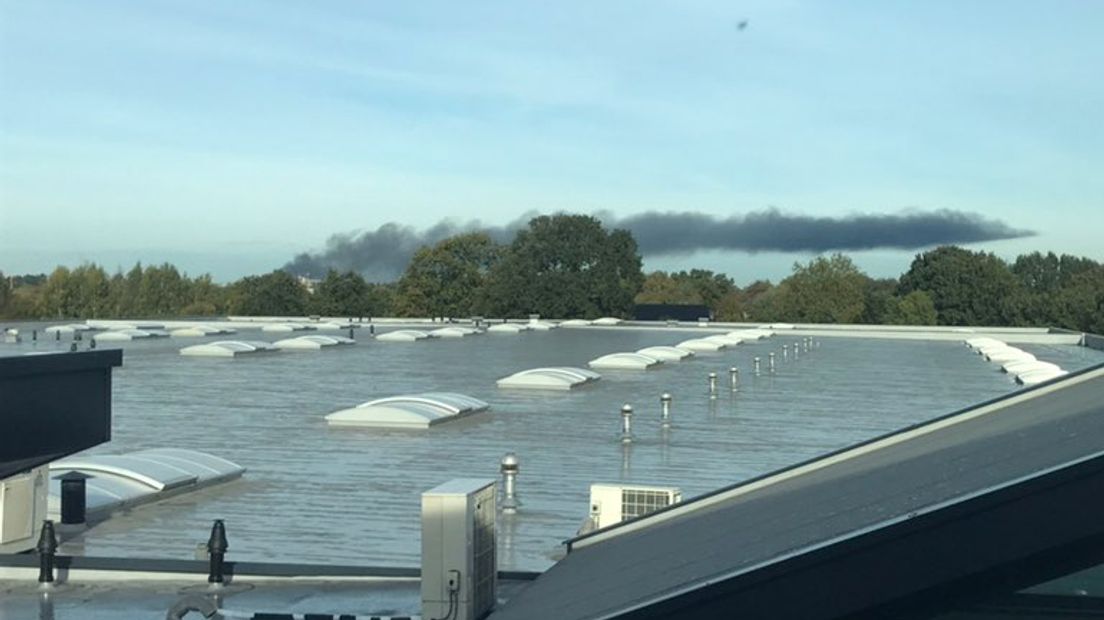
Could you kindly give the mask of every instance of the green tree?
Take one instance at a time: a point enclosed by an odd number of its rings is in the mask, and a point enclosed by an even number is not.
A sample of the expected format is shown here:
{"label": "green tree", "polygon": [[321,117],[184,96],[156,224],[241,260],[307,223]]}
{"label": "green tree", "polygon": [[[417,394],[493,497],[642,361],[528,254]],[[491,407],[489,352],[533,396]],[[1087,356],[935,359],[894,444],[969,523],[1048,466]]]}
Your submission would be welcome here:
{"label": "green tree", "polygon": [[630,233],[623,230],[606,231],[599,220],[590,216],[560,214],[535,218],[520,232],[487,277],[488,307],[491,313],[507,316],[517,316],[535,312],[554,317],[597,317],[603,315],[627,316],[632,312],[633,300],[644,280],[636,244]]}
{"label": "green tree", "polygon": [[1059,309],[1058,314],[1059,319],[1056,326],[1099,334],[1104,334],[1104,266],[1097,267],[1085,270],[1071,277],[1067,286],[1063,287],[1054,297],[1053,305]]}
{"label": "green tree", "polygon": [[182,300],[184,304],[178,311],[179,316],[212,316],[224,312],[226,295],[225,288],[215,283],[209,274],[204,274],[193,279],[184,277],[186,299]]}
{"label": "green tree", "polygon": [[726,275],[703,269],[692,269],[688,271],[680,271],[671,275],[672,279],[692,289],[706,306],[715,310],[721,299],[736,289],[735,283]]}
{"label": "green tree", "polygon": [[70,280],[71,271],[67,267],[58,266],[48,277],[42,288],[40,300],[41,304],[39,311],[40,316],[58,319],[78,316],[74,307],[74,288]]}
{"label": "green tree", "polygon": [[394,316],[398,313],[394,311],[397,283],[392,282],[390,283],[368,283],[367,304],[365,311],[366,316]]}
{"label": "green tree", "polygon": [[926,291],[913,291],[902,297],[891,299],[884,317],[883,323],[901,325],[935,325],[938,317],[935,307],[930,295]]}
{"label": "green tree", "polygon": [[306,314],[309,298],[307,289],[293,275],[281,270],[277,270],[265,275],[245,277],[233,284],[229,302],[229,309],[232,314],[256,316],[301,316]]}
{"label": "green tree", "polygon": [[865,291],[868,278],[854,264],[851,259],[841,254],[835,254],[830,257],[817,257],[807,264],[795,263],[792,274],[780,283],[774,301],[780,319],[792,321],[819,323],[854,323],[860,321],[865,307]]}
{"label": "green tree", "polygon": [[768,322],[781,320],[782,314],[778,299],[783,296],[781,283],[777,286],[767,281],[758,281],[741,290],[745,300],[745,313],[748,320],[755,321]]}
{"label": "green tree", "polygon": [[462,317],[479,313],[487,277],[500,255],[501,249],[486,233],[476,232],[457,235],[443,240],[432,246],[422,247],[416,252],[398,283],[394,307],[398,314],[407,316]]}
{"label": "green tree", "polygon": [[175,267],[170,264],[166,263],[161,265],[147,267],[143,272],[139,289],[138,316],[172,316],[176,314],[186,305],[190,302],[189,288],[188,283]]}
{"label": "green tree", "polygon": [[67,285],[70,289],[70,309],[73,317],[88,318],[100,318],[111,316],[109,279],[105,271],[100,266],[86,262],[73,270],[70,274]]}
{"label": "green tree", "polygon": [[641,289],[633,301],[638,304],[703,304],[703,299],[692,283],[684,279],[680,280],[663,271],[656,271],[647,275],[643,281]]}
{"label": "green tree", "polygon": [[329,316],[361,317],[370,314],[369,286],[359,274],[349,271],[340,274],[336,270],[330,269],[326,276],[316,287],[310,304],[314,313]]}
{"label": "green tree", "polygon": [[729,322],[744,321],[748,319],[748,314],[745,304],[745,299],[743,293],[738,290],[733,290],[720,299],[712,309],[714,313],[715,320]]}
{"label": "green tree", "polygon": [[9,316],[9,306],[12,296],[12,283],[13,279],[5,275],[1,269],[0,271],[0,317],[5,317]]}
{"label": "green tree", "polygon": [[1022,287],[1005,262],[993,254],[971,251],[954,246],[942,246],[934,250],[917,255],[909,269],[900,279],[899,294],[904,295],[917,290],[926,291],[931,297],[938,314],[938,323],[946,325],[1015,325],[1022,322],[1017,308],[1021,307]]}
{"label": "green tree", "polygon": [[864,309],[861,319],[861,323],[872,324],[881,324],[889,322],[888,316],[898,303],[895,294],[899,284],[897,280],[893,278],[877,279],[867,278],[864,288]]}
{"label": "green tree", "polygon": [[1052,252],[1043,254],[1038,251],[1018,256],[1011,266],[1011,270],[1026,290],[1032,293],[1051,293],[1068,286],[1077,275],[1100,267],[1097,262],[1085,257],[1078,257],[1066,254],[1059,256]]}

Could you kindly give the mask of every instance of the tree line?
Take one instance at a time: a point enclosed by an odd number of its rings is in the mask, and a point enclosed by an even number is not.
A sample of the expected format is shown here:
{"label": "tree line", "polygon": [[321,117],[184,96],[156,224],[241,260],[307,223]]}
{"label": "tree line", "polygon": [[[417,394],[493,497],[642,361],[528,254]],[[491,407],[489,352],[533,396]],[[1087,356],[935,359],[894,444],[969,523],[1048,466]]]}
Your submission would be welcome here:
{"label": "tree line", "polygon": [[0,317],[47,319],[193,317],[228,315],[281,315],[465,317],[476,315],[522,317],[531,313],[560,318],[631,317],[635,303],[705,305],[716,321],[1033,326],[1053,326],[1104,334],[1104,266],[1089,258],[1034,252],[1007,262],[992,254],[947,245],[917,255],[907,271],[898,278],[873,279],[861,271],[847,255],[835,254],[795,263],[791,274],[776,284],[764,279],[739,288],[729,276],[702,269],[644,274],[635,240],[627,230],[608,230],[595,218],[576,214],[535,217],[510,243],[500,244],[481,232],[459,234],[417,251],[398,282],[369,284],[358,273],[330,271],[321,281],[306,281],[281,270],[221,285],[205,274],[192,278],[168,264],[135,267],[110,275],[99,265],[85,264],[72,269],[58,266],[50,275],[0,277]]}

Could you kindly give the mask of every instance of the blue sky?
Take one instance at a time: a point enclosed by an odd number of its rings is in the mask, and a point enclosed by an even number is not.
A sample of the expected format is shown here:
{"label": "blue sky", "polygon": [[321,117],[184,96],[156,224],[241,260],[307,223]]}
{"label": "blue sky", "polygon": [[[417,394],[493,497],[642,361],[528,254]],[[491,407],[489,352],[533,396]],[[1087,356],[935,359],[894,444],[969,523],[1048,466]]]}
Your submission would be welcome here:
{"label": "blue sky", "polygon": [[[1038,232],[1036,237],[974,245],[1007,257],[1037,248],[1104,258],[1104,120],[1103,2],[803,2],[467,2],[115,1],[0,1],[0,269],[10,273],[49,271],[55,264],[94,260],[109,267],[170,260],[192,274],[208,271],[223,280],[278,267],[298,252],[321,249],[330,234],[397,222],[423,228],[447,217],[504,224],[529,211],[609,212],[621,216],[647,210],[692,210],[723,216],[772,207],[799,214],[834,215],[942,208],[970,211]],[[705,267],[730,273],[739,281],[784,276],[800,254],[709,252],[687,257],[646,260],[646,268]],[[906,268],[913,252],[877,251],[851,254],[873,275],[894,275]]]}

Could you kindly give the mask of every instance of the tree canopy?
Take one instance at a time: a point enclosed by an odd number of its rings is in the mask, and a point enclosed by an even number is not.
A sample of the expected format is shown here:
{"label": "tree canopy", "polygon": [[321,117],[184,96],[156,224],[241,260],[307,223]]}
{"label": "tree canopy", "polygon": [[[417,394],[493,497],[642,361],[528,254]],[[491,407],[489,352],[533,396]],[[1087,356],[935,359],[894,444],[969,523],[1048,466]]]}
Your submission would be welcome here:
{"label": "tree canopy", "polygon": [[411,316],[456,317],[472,316],[481,312],[483,307],[486,281],[491,270],[499,259],[501,248],[485,233],[475,232],[450,237],[432,246],[424,246],[416,252],[397,285],[397,313]]}
{"label": "tree canopy", "polygon": [[206,274],[191,278],[170,264],[141,265],[109,275],[101,266],[87,262],[72,268],[59,266],[49,274],[0,275],[0,317],[58,319],[101,318],[157,318],[218,315],[441,316],[461,317],[476,314],[522,317],[531,312],[558,318],[632,315],[633,303],[706,304],[718,321],[858,322],[879,324],[1014,325],[1050,326],[1104,333],[1104,266],[1088,258],[1037,252],[1021,255],[1010,264],[991,254],[944,246],[918,255],[902,278],[870,279],[848,257],[837,254],[795,264],[791,275],[776,285],[762,279],[740,289],[728,276],[703,269],[673,272],[655,271],[644,277],[635,243],[628,231],[608,230],[592,217],[560,215],[535,218],[509,245],[498,245],[484,233],[464,233],[420,249],[398,282],[368,284],[359,273],[330,271],[321,282],[302,281],[281,270],[222,285]]}
{"label": "tree canopy", "polygon": [[904,295],[914,291],[925,291],[931,296],[941,325],[1016,325],[1023,322],[1016,302],[1023,291],[1020,283],[1004,261],[990,253],[976,252],[953,246],[943,246],[917,256],[906,273],[900,279],[899,292]]}
{"label": "tree canopy", "polygon": [[829,257],[816,257],[806,264],[795,263],[792,275],[783,280],[779,285],[774,302],[786,320],[819,323],[854,323],[859,321],[865,308],[865,289],[868,278],[854,264],[851,259],[841,254],[834,254]]}
{"label": "tree canopy", "polygon": [[522,316],[529,313],[539,313],[546,316],[595,318],[603,315],[626,316],[631,314],[634,299],[644,280],[636,243],[629,232],[622,230],[606,231],[598,219],[590,216],[560,214],[534,218],[516,236],[490,271],[486,288],[488,312],[502,316]]}

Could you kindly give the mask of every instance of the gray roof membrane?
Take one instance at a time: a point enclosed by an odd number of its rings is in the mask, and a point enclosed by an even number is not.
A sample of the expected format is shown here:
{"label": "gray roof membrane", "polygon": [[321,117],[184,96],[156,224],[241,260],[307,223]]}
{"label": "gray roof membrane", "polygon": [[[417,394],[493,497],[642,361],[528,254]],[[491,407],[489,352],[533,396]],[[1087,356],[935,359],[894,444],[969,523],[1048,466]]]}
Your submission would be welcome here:
{"label": "gray roof membrane", "polygon": [[[787,558],[998,488],[1008,483],[1104,453],[1104,366],[1098,366],[1061,380],[985,403],[729,489],[649,518],[622,525],[620,535],[580,545],[492,616],[496,620],[547,618],[565,619],[614,617],[726,579],[756,571]],[[934,560],[955,562],[954,556]]]}

